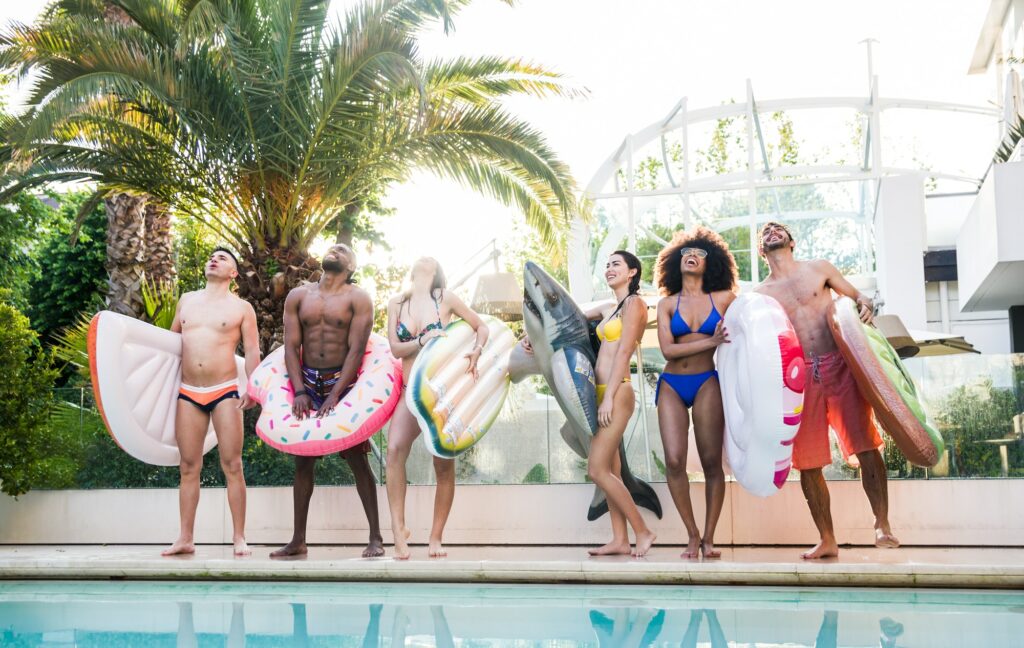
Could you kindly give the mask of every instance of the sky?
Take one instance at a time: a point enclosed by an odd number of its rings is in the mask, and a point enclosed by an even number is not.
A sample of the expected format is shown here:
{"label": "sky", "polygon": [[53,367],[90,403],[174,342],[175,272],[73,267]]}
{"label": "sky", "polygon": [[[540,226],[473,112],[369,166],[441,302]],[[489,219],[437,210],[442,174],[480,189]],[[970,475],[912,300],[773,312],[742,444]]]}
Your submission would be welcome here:
{"label": "sky", "polygon": [[[853,3],[831,0],[520,0],[514,8],[496,0],[477,0],[457,17],[453,34],[433,28],[422,35],[421,50],[425,57],[499,55],[524,58],[563,73],[573,85],[588,89],[587,98],[570,100],[513,100],[508,107],[544,132],[555,151],[568,163],[581,186],[586,186],[594,172],[627,135],[664,116],[682,96],[695,109],[745,98],[745,82],[750,79],[758,99],[818,96],[864,96],[868,90],[867,58],[862,39],[876,38],[873,57],[882,95],[984,105],[994,97],[993,80],[987,75],[967,76],[967,69],[989,4],[988,0],[861,0]],[[418,173],[409,182],[391,189],[387,201],[398,213],[381,224],[397,262],[409,265],[421,255],[438,257],[451,279],[469,270],[469,256],[492,240],[512,236],[517,212],[446,181]],[[42,0],[2,1],[0,21],[32,19],[46,2]],[[350,0],[334,0],[336,10]]]}

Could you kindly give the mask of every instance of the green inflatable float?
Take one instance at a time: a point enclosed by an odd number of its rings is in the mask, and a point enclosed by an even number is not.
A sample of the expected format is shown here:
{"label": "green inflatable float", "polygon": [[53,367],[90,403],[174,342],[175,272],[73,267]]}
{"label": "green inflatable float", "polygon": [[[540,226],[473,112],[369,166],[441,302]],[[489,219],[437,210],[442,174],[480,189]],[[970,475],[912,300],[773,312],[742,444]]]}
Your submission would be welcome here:
{"label": "green inflatable float", "polygon": [[916,386],[896,352],[883,335],[873,326],[861,322],[855,302],[847,297],[839,297],[830,307],[828,317],[829,324],[839,349],[850,368],[862,393],[871,405],[880,424],[911,463],[924,467],[934,466],[943,452],[944,444],[940,434],[929,421],[918,396]]}

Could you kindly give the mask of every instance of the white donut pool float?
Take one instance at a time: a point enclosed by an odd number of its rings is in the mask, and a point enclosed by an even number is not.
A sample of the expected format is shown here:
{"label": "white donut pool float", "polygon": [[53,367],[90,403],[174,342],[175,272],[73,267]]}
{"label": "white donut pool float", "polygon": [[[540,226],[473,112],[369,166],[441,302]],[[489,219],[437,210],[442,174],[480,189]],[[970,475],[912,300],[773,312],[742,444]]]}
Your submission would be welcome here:
{"label": "white donut pool float", "polygon": [[760,496],[769,496],[781,489],[792,467],[792,444],[799,427],[803,402],[805,365],[802,350],[795,331],[781,306],[774,298],[758,293],[743,293],[735,300],[726,312],[725,323],[731,343],[719,345],[717,361],[725,418],[725,449],[729,464],[737,480],[750,492]]}
{"label": "white donut pool float", "polygon": [[248,395],[262,405],[262,411],[256,425],[256,433],[271,447],[289,454],[303,456],[321,456],[349,449],[369,439],[387,423],[394,411],[402,392],[402,365],[392,356],[387,339],[371,333],[355,383],[343,396],[332,413],[321,418],[310,415],[298,421],[291,415],[294,392],[285,364],[283,345],[269,354],[253,372],[248,385]]}
{"label": "white donut pool float", "polygon": [[[92,318],[88,335],[88,350],[92,383],[97,406],[108,430],[115,442],[132,457],[149,464],[165,466],[175,466],[181,464],[175,436],[175,421],[180,379],[181,353],[181,335],[132,318],[108,311],[101,311]],[[204,455],[218,443],[211,424],[205,439],[203,449]],[[236,356],[240,394],[245,390],[244,360]]]}

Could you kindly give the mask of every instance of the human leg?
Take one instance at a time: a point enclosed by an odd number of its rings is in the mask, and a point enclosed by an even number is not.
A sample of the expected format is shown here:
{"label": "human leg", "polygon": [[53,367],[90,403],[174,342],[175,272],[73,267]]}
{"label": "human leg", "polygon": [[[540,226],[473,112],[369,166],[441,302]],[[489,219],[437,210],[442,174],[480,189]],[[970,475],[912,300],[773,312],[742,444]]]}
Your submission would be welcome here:
{"label": "human leg", "polygon": [[293,537],[285,546],[272,552],[269,557],[274,558],[303,555],[307,553],[306,537],[308,512],[314,487],[316,457],[306,456],[295,456],[295,475],[293,483]]}
{"label": "human leg", "polygon": [[[622,511],[617,508],[612,501],[608,499],[609,517],[613,536],[612,540],[604,545],[588,550],[590,556],[625,555],[630,554],[632,549],[629,540],[626,519]],[[613,461],[613,473],[621,479],[621,459],[616,451]]]}
{"label": "human leg", "polygon": [[242,462],[243,432],[243,417],[236,398],[229,398],[219,403],[212,412],[213,425],[217,436],[221,467],[225,478],[229,507],[232,516],[234,555],[239,556],[252,554],[245,541],[246,487]]}
{"label": "human leg", "polygon": [[433,464],[436,480],[432,526],[429,539],[428,552],[429,557],[443,557],[448,556],[442,544],[443,531],[453,504],[455,487],[455,460],[433,457]]}
{"label": "human leg", "polygon": [[700,540],[700,532],[695,520],[690,495],[690,488],[686,467],[687,461],[689,425],[689,413],[677,392],[663,381],[659,388],[657,399],[657,410],[661,437],[665,454],[666,479],[671,496],[688,534],[688,546],[682,554],[682,558],[697,558],[699,554]]}
{"label": "human leg", "polygon": [[634,396],[632,390],[628,385],[616,390],[611,424],[606,427],[599,428],[591,443],[591,449],[588,458],[588,473],[592,481],[604,491],[610,504],[622,511],[634,531],[636,538],[635,556],[640,557],[646,554],[657,536],[648,528],[621,479],[613,472],[614,458],[634,407]]}
{"label": "human leg", "polygon": [[346,460],[353,474],[357,491],[369,525],[369,541],[362,554],[362,558],[384,556],[383,540],[380,532],[376,483],[369,463],[367,451],[368,442],[342,453],[342,457]]}
{"label": "human leg", "polygon": [[393,531],[395,558],[400,559],[407,559],[410,555],[407,542],[410,533],[406,525],[405,516],[405,502],[407,486],[406,464],[413,442],[420,433],[419,427],[413,416],[406,406],[404,399],[400,399],[390,422],[388,432],[388,444],[386,460],[386,483]]}
{"label": "human leg", "polygon": [[700,389],[696,397],[693,408],[694,428],[695,439],[705,478],[706,517],[704,534],[701,540],[701,549],[705,558],[718,558],[722,553],[714,548],[714,536],[725,498],[725,478],[722,459],[724,430],[724,416],[719,383],[716,376],[707,380]]}
{"label": "human leg", "polygon": [[176,408],[175,434],[180,456],[179,470],[180,474],[179,498],[180,529],[178,538],[171,547],[161,553],[165,556],[194,553],[194,525],[200,493],[200,476],[203,459],[203,447],[209,423],[209,416],[197,407],[183,400],[178,400]]}
{"label": "human leg", "polygon": [[811,559],[834,557],[838,556],[838,546],[834,535],[833,524],[830,512],[830,497],[821,468],[802,470],[800,471],[802,489],[814,522],[820,537],[819,543],[810,550],[802,554],[802,558]]}

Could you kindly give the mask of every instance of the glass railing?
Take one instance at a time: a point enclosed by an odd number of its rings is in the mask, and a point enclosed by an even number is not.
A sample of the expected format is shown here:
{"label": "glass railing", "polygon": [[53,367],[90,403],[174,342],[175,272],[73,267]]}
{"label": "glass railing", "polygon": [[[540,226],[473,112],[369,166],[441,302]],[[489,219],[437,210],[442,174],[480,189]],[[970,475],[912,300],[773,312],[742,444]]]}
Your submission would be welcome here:
{"label": "glass railing", "polygon": [[[1008,355],[963,354],[907,360],[907,366],[918,385],[928,415],[945,440],[946,449],[937,466],[927,469],[911,466],[887,436],[884,455],[890,478],[928,479],[943,478],[1024,478],[1024,354]],[[484,439],[457,459],[457,478],[460,483],[483,484],[585,483],[587,465],[561,438],[560,430],[566,419],[539,377],[534,377],[513,386],[503,411]],[[56,433],[80,465],[76,477],[54,487],[108,487],[173,486],[177,483],[176,469],[148,467],[124,455],[108,437],[92,407],[91,392],[75,389],[58,390],[57,397],[66,404],[54,418]],[[664,481],[664,453],[654,400],[658,364],[655,354],[645,358],[643,378],[634,370],[631,384],[638,404],[623,436],[632,472],[648,481]],[[292,459],[262,444],[254,434],[247,434],[244,458],[248,483],[254,486],[286,485],[292,482]],[[432,458],[422,443],[415,443],[407,465],[410,484],[433,484]],[[334,455],[318,463],[317,483],[352,483],[346,463]],[[833,439],[833,464],[825,469],[826,479],[857,479],[857,469],[844,461]],[[380,478],[384,473],[386,430],[373,437],[372,467]],[[220,484],[215,451],[211,452],[204,467],[204,485]],[[247,429],[251,430],[256,414],[247,415]],[[701,479],[698,467],[692,478]]]}

